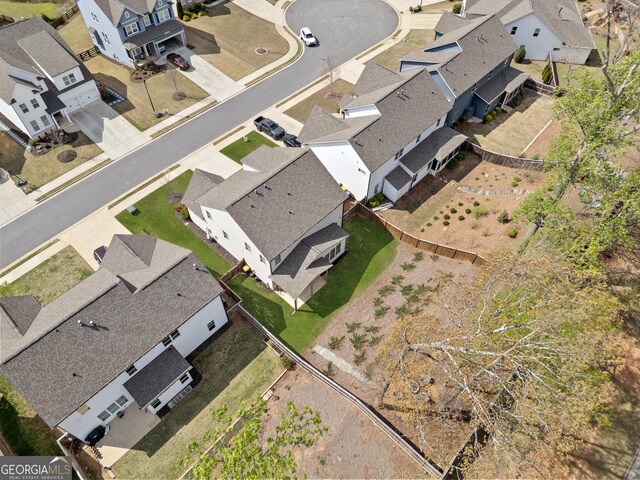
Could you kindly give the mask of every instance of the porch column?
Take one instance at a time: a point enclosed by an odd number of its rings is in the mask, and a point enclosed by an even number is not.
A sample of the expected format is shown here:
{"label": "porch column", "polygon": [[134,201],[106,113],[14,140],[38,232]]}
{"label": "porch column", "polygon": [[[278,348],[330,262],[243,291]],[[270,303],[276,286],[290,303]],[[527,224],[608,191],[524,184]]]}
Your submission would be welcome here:
{"label": "porch column", "polygon": [[142,47],[144,51],[145,55],[145,58],[149,57],[149,52],[147,48],[147,44],[144,44]]}

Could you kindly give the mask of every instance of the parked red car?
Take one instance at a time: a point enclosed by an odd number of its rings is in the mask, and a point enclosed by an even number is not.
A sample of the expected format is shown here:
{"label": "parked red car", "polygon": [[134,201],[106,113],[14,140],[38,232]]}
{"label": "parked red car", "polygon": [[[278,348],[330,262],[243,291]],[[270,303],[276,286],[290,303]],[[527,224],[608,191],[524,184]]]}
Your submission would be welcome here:
{"label": "parked red car", "polygon": [[166,56],[167,60],[173,64],[178,68],[182,70],[186,70],[190,68],[190,65],[186,59],[180,55],[176,53],[171,53]]}

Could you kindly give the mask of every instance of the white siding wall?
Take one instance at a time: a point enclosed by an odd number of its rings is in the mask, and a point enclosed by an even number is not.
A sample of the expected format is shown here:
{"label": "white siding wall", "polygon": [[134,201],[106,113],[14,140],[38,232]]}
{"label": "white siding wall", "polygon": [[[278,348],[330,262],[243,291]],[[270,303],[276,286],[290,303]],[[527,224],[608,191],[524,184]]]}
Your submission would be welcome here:
{"label": "white siding wall", "polygon": [[65,113],[70,114],[88,105],[89,104],[101,99],[101,97],[96,84],[95,81],[89,81],[75,88],[61,94],[59,97],[66,105]]}
{"label": "white siding wall", "polygon": [[[535,60],[545,60],[553,49],[562,47],[562,41],[556,36],[554,32],[534,14],[532,13],[506,25],[507,34],[510,34],[512,28],[517,26],[517,32],[510,36],[518,46],[524,45],[526,50],[526,59]],[[533,35],[536,28],[540,28],[539,36],[535,37]]]}
{"label": "white siding wall", "polygon": [[345,118],[351,118],[368,116],[375,115],[380,115],[380,112],[375,105],[365,105],[367,106],[356,107],[348,109],[342,110]]}
{"label": "white siding wall", "polygon": [[[328,215],[311,228],[306,234],[295,242],[284,251],[281,254],[281,261],[284,261],[287,257],[303,239],[333,223],[342,226],[342,221],[343,205],[341,204]],[[274,271],[277,267],[276,262],[272,262],[272,267]]]}
{"label": "white siding wall", "polygon": [[168,389],[159,396],[158,399],[161,403],[155,410],[151,405],[148,406],[148,410],[154,413],[160,410],[180,392],[187,385],[191,382],[192,376],[188,373],[189,380],[182,384],[178,378],[172,385],[170,385]]}
{"label": "white siding wall", "polygon": [[[46,111],[46,106],[39,93],[32,93],[32,89],[23,85],[16,85],[14,92],[14,96],[15,102],[11,105],[7,105],[8,108],[3,108],[2,113],[8,112],[7,118],[13,122],[26,133],[31,137],[37,137],[37,135],[56,126],[52,118]],[[31,127],[30,122],[34,119],[38,124],[39,128],[35,130]],[[46,116],[50,123],[46,128],[41,119],[42,116]],[[23,113],[19,105],[23,103],[27,106],[29,112]],[[30,101],[35,98],[39,104],[39,108],[34,108]],[[14,111],[12,114],[9,110]]]}
{"label": "white siding wall", "polygon": [[8,104],[1,100],[0,101],[0,114],[4,115],[7,119],[11,121],[14,125],[25,133],[29,134],[29,130],[28,130],[26,125],[23,124],[20,118],[14,109],[13,106]]}
{"label": "white siding wall", "polygon": [[[124,394],[132,403],[133,399],[124,387],[124,383],[131,377],[124,371],[85,403],[90,409],[82,415],[76,411],[59,424],[61,428],[82,440],[98,425],[110,423],[117,415],[111,415],[104,423],[97,416],[118,398]],[[184,357],[189,354],[228,321],[225,310],[220,297],[219,296],[211,302],[193,316],[178,329],[180,336],[171,343]],[[165,350],[165,346],[159,343],[134,363],[139,371]],[[215,320],[216,326],[215,330],[209,331],[206,326],[211,320]],[[121,410],[131,404],[127,403]]]}
{"label": "white siding wall", "polygon": [[[202,207],[203,212],[202,215],[215,240],[233,256],[238,260],[243,259],[254,271],[259,278],[265,283],[271,287],[272,285],[269,279],[271,273],[267,258],[263,264],[260,260],[261,253],[251,240],[226,211],[207,207]],[[245,248],[245,242],[249,245],[250,251]],[[227,233],[228,238],[224,238],[223,231]],[[211,217],[210,219],[207,215],[207,211]]]}
{"label": "white siding wall", "polygon": [[[420,141],[417,143],[415,138],[407,145],[404,147],[403,154],[397,161],[394,157],[390,158],[384,165],[371,174],[371,179],[366,198],[371,198],[375,193],[375,187],[377,183],[379,186],[379,191],[384,192],[384,178],[399,165],[401,159],[415,147],[415,146],[424,141],[429,141],[428,136],[437,129],[442,128],[445,124],[446,114],[440,120],[439,124],[437,122],[429,126],[420,136]],[[409,171],[406,172],[411,175]]]}
{"label": "white siding wall", "polygon": [[[102,44],[93,39],[94,44],[100,48],[107,57],[128,66],[133,66],[133,63],[127,54],[117,29],[96,4],[94,0],[78,0],[77,3],[87,28],[92,27],[96,29],[95,35],[100,37]],[[102,33],[105,33],[109,39],[109,44],[102,38]],[[93,12],[98,19],[97,23],[92,16]]]}
{"label": "white siding wall", "polygon": [[[73,73],[77,83],[85,79],[79,67],[75,67],[61,74],[54,77],[47,75],[54,84],[58,90],[63,90],[70,87],[72,84],[68,86],[64,84],[63,77]],[[42,69],[45,73],[46,73],[46,70]]]}
{"label": "white siding wall", "polygon": [[364,163],[349,143],[346,141],[342,142],[337,142],[318,144],[309,144],[304,146],[309,146],[314,153],[337,182],[344,185],[354,196],[358,200],[364,199],[367,195],[370,173]]}

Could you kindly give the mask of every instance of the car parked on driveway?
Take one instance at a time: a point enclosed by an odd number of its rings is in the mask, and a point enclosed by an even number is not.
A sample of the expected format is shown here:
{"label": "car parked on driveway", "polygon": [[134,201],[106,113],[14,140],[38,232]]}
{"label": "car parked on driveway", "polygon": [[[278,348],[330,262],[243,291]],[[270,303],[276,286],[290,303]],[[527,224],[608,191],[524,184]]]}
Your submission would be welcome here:
{"label": "car parked on driveway", "polygon": [[304,42],[306,46],[313,46],[317,45],[317,40],[309,28],[305,27],[300,30],[300,39]]}
{"label": "car parked on driveway", "polygon": [[290,134],[286,134],[283,138],[283,141],[286,147],[301,147],[301,144],[298,140],[296,135]]}
{"label": "car parked on driveway", "polygon": [[275,122],[267,117],[259,116],[254,120],[254,124],[258,131],[262,132],[268,135],[273,139],[278,140],[285,136],[285,130]]}
{"label": "car parked on driveway", "polygon": [[180,55],[176,53],[171,53],[166,56],[168,61],[175,65],[175,66],[181,70],[187,70],[191,67],[189,63],[185,58]]}

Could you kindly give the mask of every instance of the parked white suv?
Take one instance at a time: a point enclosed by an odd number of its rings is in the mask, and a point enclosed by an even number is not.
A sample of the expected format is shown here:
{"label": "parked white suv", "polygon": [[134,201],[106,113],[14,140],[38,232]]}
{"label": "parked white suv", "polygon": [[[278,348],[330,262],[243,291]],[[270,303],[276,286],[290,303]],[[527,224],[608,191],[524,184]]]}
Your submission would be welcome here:
{"label": "parked white suv", "polygon": [[300,39],[304,42],[306,46],[312,46],[317,45],[317,40],[310,30],[309,28],[305,27],[300,30]]}

